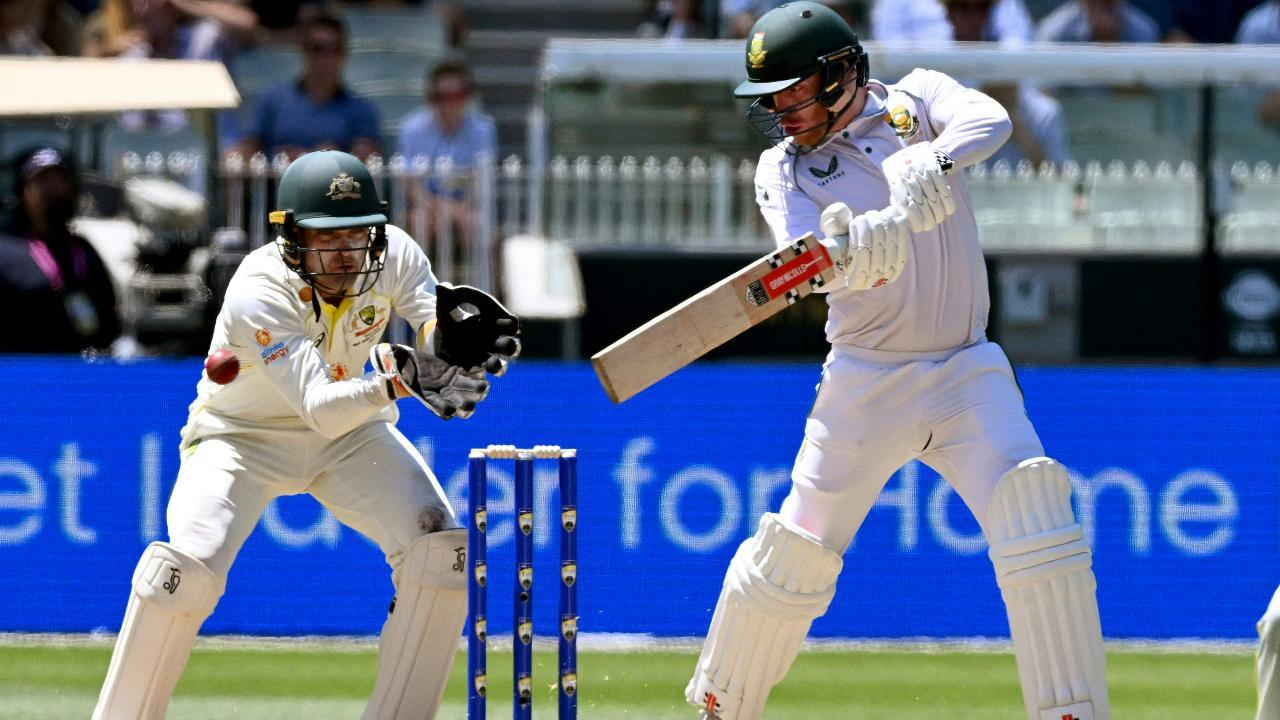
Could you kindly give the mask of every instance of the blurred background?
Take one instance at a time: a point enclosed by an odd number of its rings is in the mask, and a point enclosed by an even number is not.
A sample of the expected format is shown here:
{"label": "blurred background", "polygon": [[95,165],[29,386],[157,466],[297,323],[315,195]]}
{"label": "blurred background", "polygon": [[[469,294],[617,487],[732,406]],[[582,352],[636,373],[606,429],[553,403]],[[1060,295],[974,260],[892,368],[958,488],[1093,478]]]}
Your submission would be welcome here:
{"label": "blurred background", "polygon": [[[100,284],[91,317],[44,318],[36,266],[0,258],[0,295],[15,314],[0,366],[0,598],[0,632],[115,632],[137,553],[163,533],[163,507],[177,467],[176,443],[225,286],[244,254],[266,243],[276,181],[293,156],[332,146],[366,158],[397,222],[424,246],[440,278],[495,290],[527,321],[524,358],[474,420],[444,426],[409,408],[400,426],[423,450],[461,507],[466,447],[491,443],[555,443],[583,450],[583,630],[685,637],[704,632],[725,562],[762,512],[779,504],[825,350],[822,301],[802,302],[623,406],[609,406],[584,360],[638,325],[772,248],[753,199],[754,161],[764,147],[730,90],[741,79],[745,32],[773,0],[431,0],[414,3],[259,0],[0,0],[0,148],[6,233],[43,238],[57,261],[59,237],[86,240]],[[828,0],[864,39],[874,78],[892,83],[917,66],[940,70],[1001,100],[1015,120],[1015,135],[993,159],[966,172],[987,254],[992,304],[989,333],[1012,357],[1047,450],[1072,468],[1079,513],[1095,545],[1105,634],[1112,638],[1207,638],[1252,649],[1255,623],[1280,578],[1280,455],[1274,429],[1280,416],[1280,1],[1268,0]],[[896,474],[849,556],[841,594],[814,634],[832,637],[1002,637],[1007,631],[979,532],[947,485],[915,462]],[[213,633],[373,635],[391,593],[375,551],[308,499],[274,503],[233,572],[227,597],[207,626]],[[658,577],[669,579],[670,603],[654,604],[633,591]],[[76,562],[75,576],[28,570]],[[490,518],[511,513],[500,490]],[[38,607],[22,600],[30,590],[51,599]],[[51,167],[74,182],[50,188]]]}

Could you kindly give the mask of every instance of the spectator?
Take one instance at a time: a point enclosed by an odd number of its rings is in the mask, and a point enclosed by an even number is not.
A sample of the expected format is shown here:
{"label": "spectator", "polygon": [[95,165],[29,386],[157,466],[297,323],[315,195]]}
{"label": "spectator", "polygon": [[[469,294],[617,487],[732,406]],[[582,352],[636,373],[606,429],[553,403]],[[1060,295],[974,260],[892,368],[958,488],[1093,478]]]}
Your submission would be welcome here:
{"label": "spectator", "polygon": [[[1200,0],[1165,0],[1173,9],[1172,25],[1165,37],[1166,42],[1232,43],[1237,30],[1246,14],[1265,0],[1217,0],[1211,3]],[[1143,9],[1160,0],[1143,0],[1147,4],[1138,6]]]}
{"label": "spectator", "polygon": [[722,38],[745,38],[747,33],[759,17],[782,4],[784,0],[721,0],[721,15],[720,26]]}
{"label": "spectator", "polygon": [[[1027,41],[1031,33],[1031,17],[1022,0],[880,0],[875,7],[877,26],[890,34],[889,41],[923,41],[999,42],[1008,45],[1016,45]],[[1014,164],[1025,159],[1037,164],[1047,160],[1059,165],[1070,159],[1061,107],[1058,102],[1028,83],[983,84],[979,89],[1005,107],[1013,122],[1013,135],[987,161],[994,162],[1002,160]]]}
{"label": "spectator", "polygon": [[641,25],[639,33],[642,37],[659,37],[675,40],[705,36],[699,18],[699,0],[659,0],[655,5],[650,19]]}
{"label": "spectator", "polygon": [[232,49],[229,43],[229,33],[239,38],[252,36],[258,24],[256,13],[233,0],[104,0],[103,6],[87,20],[84,54],[91,57],[117,57],[216,60],[226,62]]}
{"label": "spectator", "polygon": [[299,28],[312,18],[323,11],[324,4],[323,0],[250,0],[249,6],[257,15],[259,19],[258,42],[297,42]]}
{"label": "spectator", "polygon": [[[1280,44],[1280,0],[1270,0],[1247,14],[1241,24],[1236,37],[1236,42],[1240,44]],[[1280,91],[1272,91],[1267,93],[1261,102],[1258,111],[1258,117],[1265,124],[1273,128],[1280,129]]]}
{"label": "spectator", "polygon": [[[1004,161],[1015,164],[1023,159],[1037,164],[1046,161],[1061,165],[1069,160],[1067,137],[1061,107],[1057,101],[1028,83],[988,84],[981,85],[980,90],[1004,106],[1013,122],[1012,136],[987,160],[991,162]],[[1026,40],[1030,30],[1030,17],[1020,0],[944,0],[947,21],[955,40],[965,42],[996,41],[1008,44],[1017,44]],[[1000,6],[1011,7],[1017,5],[1027,22],[1013,21],[1000,23],[998,16]],[[1017,17],[1016,11],[1006,11],[1008,18]]]}
{"label": "spectator", "polygon": [[1152,43],[1161,41],[1160,27],[1152,18],[1125,0],[1070,0],[1042,20],[1036,31],[1036,39],[1051,42],[1099,42]]}
{"label": "spectator", "polygon": [[1269,0],[1245,15],[1240,25],[1234,42],[1241,44],[1280,44],[1280,0]]}
{"label": "spectator", "polygon": [[247,136],[233,148],[245,156],[261,151],[270,156],[284,152],[291,160],[316,149],[338,149],[355,155],[363,160],[379,151],[380,137],[378,112],[372,103],[351,93],[343,84],[342,78],[347,52],[347,33],[345,24],[332,14],[319,14],[305,22],[301,28],[303,70],[300,78],[268,90],[257,103]]}
{"label": "spectator", "polygon": [[35,26],[34,7],[25,0],[0,0],[0,55],[37,56],[45,56],[53,54],[51,49],[41,40]]}
{"label": "spectator", "polygon": [[101,258],[88,241],[72,232],[69,225],[78,205],[79,179],[74,163],[58,149],[43,147],[22,154],[14,163],[14,204],[0,236],[0,303],[17,311],[23,330],[0,337],[0,353],[70,353],[107,348],[121,334],[113,283]]}
{"label": "spectator", "polygon": [[1031,40],[1033,35],[1033,22],[1023,0],[973,0],[957,2],[946,0],[876,0],[872,17],[872,36],[880,42],[909,41],[949,41],[957,38],[954,29],[955,24],[978,15],[986,19],[977,33],[968,33],[967,37],[976,40],[1009,43],[1023,43]]}
{"label": "spectator", "polygon": [[[105,0],[102,6],[86,23],[84,54],[93,57],[146,58],[219,61],[225,63],[230,60],[236,46],[231,36],[250,35],[257,26],[257,16],[234,0]],[[186,127],[189,121],[187,112],[180,110],[126,112],[121,116],[120,123],[128,132],[157,131],[171,133]],[[234,120],[232,113],[219,113],[219,134],[226,134],[228,125]]]}
{"label": "spectator", "polygon": [[[404,120],[399,138],[398,152],[409,159],[423,155],[434,162],[447,157],[458,170],[472,170],[481,162],[491,161],[497,154],[496,124],[491,117],[480,110],[472,102],[472,80],[469,68],[460,62],[444,62],[432,69],[427,76],[426,106],[412,113]],[[474,215],[466,188],[444,186],[432,172],[421,186],[416,186],[409,200],[414,207],[426,207],[428,233],[436,228],[443,203],[448,203],[448,210],[459,239],[469,247],[475,227]]]}

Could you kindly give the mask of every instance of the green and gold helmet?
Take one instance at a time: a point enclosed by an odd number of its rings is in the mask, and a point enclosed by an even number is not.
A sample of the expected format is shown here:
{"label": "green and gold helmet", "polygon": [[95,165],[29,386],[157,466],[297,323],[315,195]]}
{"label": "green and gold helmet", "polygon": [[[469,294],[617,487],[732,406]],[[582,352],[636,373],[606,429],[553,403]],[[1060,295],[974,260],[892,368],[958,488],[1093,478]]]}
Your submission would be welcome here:
{"label": "green and gold helmet", "polygon": [[[358,274],[360,278],[345,294],[356,297],[371,288],[383,269],[386,244],[387,204],[379,199],[376,183],[364,163],[352,155],[338,151],[327,150],[308,153],[298,158],[287,167],[277,186],[275,209],[269,213],[269,220],[282,245],[282,255],[287,265],[314,288],[317,278],[336,275]],[[326,254],[352,251],[307,248],[300,230],[332,231],[352,228],[368,228],[369,243],[363,248],[365,255],[361,268],[357,272],[338,271],[335,263],[328,261]],[[317,270],[309,269],[304,259],[306,253],[315,253]]]}
{"label": "green and gold helmet", "polygon": [[[816,102],[831,111],[846,94],[850,76],[854,81],[853,91],[865,85],[868,79],[868,58],[856,35],[842,17],[829,7],[815,2],[789,2],[766,13],[753,26],[746,40],[746,77],[733,92],[737,98],[756,98],[748,117],[751,123],[775,143],[784,139],[780,133],[781,117]],[[789,88],[815,74],[821,75],[821,85],[814,96],[788,108],[774,108],[772,95]]]}

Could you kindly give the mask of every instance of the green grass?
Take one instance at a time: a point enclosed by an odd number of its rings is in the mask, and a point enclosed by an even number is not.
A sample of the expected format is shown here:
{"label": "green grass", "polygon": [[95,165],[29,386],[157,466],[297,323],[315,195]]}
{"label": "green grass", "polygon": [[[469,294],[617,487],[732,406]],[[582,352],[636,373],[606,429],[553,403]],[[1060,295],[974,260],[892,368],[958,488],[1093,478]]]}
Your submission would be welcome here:
{"label": "green grass", "polygon": [[[807,649],[771,696],[767,717],[773,720],[852,718],[859,720],[933,720],[942,717],[1023,720],[1013,656],[1002,652],[950,650],[924,652],[878,648],[819,648]],[[268,719],[330,720],[358,718],[372,686],[376,657],[369,643],[346,647],[215,645],[197,647],[167,715],[171,720]],[[1147,652],[1124,649],[1108,653],[1108,674],[1114,717],[1126,720],[1193,720],[1253,717],[1253,656],[1239,650],[1227,653]],[[0,644],[0,720],[60,720],[89,717],[111,652],[102,644],[27,644]],[[693,710],[682,703],[683,688],[695,658],[695,651],[583,652],[579,655],[580,717],[586,720],[693,718]],[[510,652],[490,652],[490,718],[510,718]],[[536,717],[555,717],[555,652],[536,653]],[[465,718],[465,653],[459,652],[440,719]]]}

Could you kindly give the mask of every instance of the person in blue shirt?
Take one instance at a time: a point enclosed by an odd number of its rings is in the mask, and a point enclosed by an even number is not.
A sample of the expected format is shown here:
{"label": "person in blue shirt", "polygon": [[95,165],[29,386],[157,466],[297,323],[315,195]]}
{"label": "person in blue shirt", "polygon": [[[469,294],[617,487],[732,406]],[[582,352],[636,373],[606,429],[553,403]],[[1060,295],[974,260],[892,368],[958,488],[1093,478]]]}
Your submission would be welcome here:
{"label": "person in blue shirt", "polygon": [[[425,207],[427,222],[425,232],[420,237],[430,236],[437,229],[439,216],[446,202],[455,236],[469,246],[475,227],[472,199],[476,167],[495,160],[497,149],[496,127],[492,118],[473,104],[472,78],[469,68],[463,63],[450,61],[438,64],[428,74],[426,81],[426,105],[406,116],[401,126],[397,151],[411,163],[420,157],[429,160],[431,169],[420,184],[411,186],[410,205],[415,208]],[[440,161],[447,158],[453,171],[443,176],[438,173]]]}
{"label": "person in blue shirt", "polygon": [[355,95],[343,85],[342,78],[347,52],[347,31],[344,23],[332,15],[320,14],[305,22],[301,30],[303,70],[300,78],[272,89],[264,94],[256,107],[246,135],[234,150],[246,156],[260,151],[272,156],[282,152],[293,159],[313,150],[336,149],[355,155],[363,160],[379,152],[380,136],[378,112],[371,102]]}
{"label": "person in blue shirt", "polygon": [[1160,27],[1151,17],[1126,0],[1069,0],[1043,19],[1037,28],[1035,39],[1048,42],[1100,42],[1153,43],[1161,41]]}

